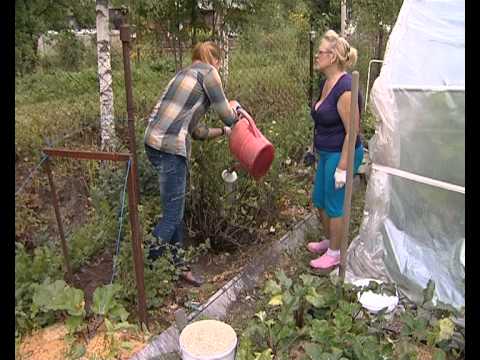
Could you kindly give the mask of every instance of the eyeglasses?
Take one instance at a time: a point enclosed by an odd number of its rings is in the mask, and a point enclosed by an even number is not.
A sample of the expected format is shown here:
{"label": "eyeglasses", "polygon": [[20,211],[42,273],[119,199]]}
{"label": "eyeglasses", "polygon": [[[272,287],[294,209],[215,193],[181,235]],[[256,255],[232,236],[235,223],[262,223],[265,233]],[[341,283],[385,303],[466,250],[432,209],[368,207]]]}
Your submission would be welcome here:
{"label": "eyeglasses", "polygon": [[324,54],[331,53],[333,52],[329,50],[318,50],[317,52],[317,56]]}

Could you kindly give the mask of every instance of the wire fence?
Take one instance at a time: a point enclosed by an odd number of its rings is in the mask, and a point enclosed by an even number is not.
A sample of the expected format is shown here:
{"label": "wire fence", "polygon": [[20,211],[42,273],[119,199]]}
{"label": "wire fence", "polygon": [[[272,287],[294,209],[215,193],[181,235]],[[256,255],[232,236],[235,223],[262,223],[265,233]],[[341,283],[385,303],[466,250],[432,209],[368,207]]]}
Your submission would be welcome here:
{"label": "wire fence", "polygon": [[[241,215],[240,206],[250,204],[244,217],[245,225],[252,219],[256,221],[253,211],[257,211],[264,205],[275,206],[276,201],[289,191],[288,187],[280,188],[278,172],[284,161],[301,153],[310,138],[308,115],[310,81],[309,72],[309,33],[292,26],[271,31],[254,28],[240,32],[232,39],[228,52],[228,72],[222,71],[225,92],[228,99],[236,99],[253,115],[258,126],[277,149],[276,162],[269,179],[270,185],[254,184],[245,179],[238,211]],[[44,175],[39,171],[46,158],[42,152],[42,147],[65,147],[78,150],[101,150],[100,127],[99,79],[96,67],[90,66],[75,72],[61,70],[17,79],[16,94],[16,149],[17,157],[16,224],[16,241],[29,242],[34,247],[49,241],[57,242],[55,219],[50,203],[50,196]],[[113,266],[110,283],[116,278],[119,265],[120,243],[123,237],[124,207],[127,179],[122,172],[105,169],[95,161],[63,161],[56,159],[55,167],[62,217],[69,219],[65,227],[67,243],[71,249],[70,256],[76,258],[75,263],[79,266],[87,262],[105,248],[112,248]],[[165,86],[176,71],[174,58],[166,53],[162,59],[143,57],[141,61],[132,61],[133,90],[137,136],[138,166],[142,193],[159,194],[154,172],[147,160],[142,147],[142,137],[148,116]],[[192,159],[190,187],[187,191],[187,223],[190,219],[189,233],[194,233],[201,225],[191,219],[205,219],[209,211],[214,215],[203,224],[207,232],[212,230],[209,221],[214,221],[219,210],[219,189],[223,188],[220,171],[232,160],[224,140],[219,144],[209,145],[197,144]],[[116,134],[120,140],[119,151],[127,148],[126,101],[123,69],[115,65],[112,72]],[[213,126],[221,126],[217,117],[208,115],[206,120]],[[203,162],[210,164],[206,174],[197,166]],[[73,184],[83,179],[83,190]],[[100,207],[93,216],[90,210],[92,206]],[[118,193],[121,202],[117,217],[114,209],[118,208]],[[120,59],[111,58],[113,64],[121,63]],[[202,197],[199,188],[207,193]],[[106,201],[110,205],[101,210]],[[91,246],[91,242],[97,242],[99,246]],[[88,246],[88,250],[82,250],[82,246]],[[84,197],[78,202],[75,197]],[[248,187],[254,188],[253,194]]]}
{"label": "wire fence", "polygon": [[[254,27],[240,31],[229,40],[227,73],[222,72],[227,98],[238,100],[254,117],[259,127],[270,140],[280,149],[287,130],[289,136],[297,137],[297,149],[302,148],[310,134],[306,129],[307,125],[299,126],[308,112],[310,82],[309,69],[309,33],[292,25],[272,31]],[[18,161],[17,182],[21,182],[15,193],[19,204],[29,206],[20,198],[27,188],[30,193],[40,193],[39,185],[33,181],[43,160],[41,150],[46,144],[45,139],[53,139],[51,146],[63,146],[79,149],[100,150],[100,108],[98,91],[100,80],[96,66],[90,66],[75,72],[61,70],[37,74],[17,80],[16,93],[16,150]],[[165,52],[163,58],[149,58],[143,55],[141,60],[132,62],[133,89],[138,140],[136,144],[141,148],[141,137],[146,125],[145,121],[170,78],[175,74],[175,62],[171,55]],[[120,53],[115,51],[111,60],[114,67],[112,72],[116,129],[117,136],[126,139],[126,105],[123,72]],[[144,166],[145,157],[140,154],[140,175],[148,175],[148,164]],[[90,165],[81,165],[85,174],[95,173]],[[36,165],[31,161],[37,157],[41,162]],[[188,58],[189,49],[185,49],[184,59]],[[132,50],[132,58],[136,57],[135,46]],[[46,220],[32,219],[33,223],[41,222]],[[120,144],[126,148],[126,140]],[[139,47],[146,47],[142,44],[135,44]],[[17,216],[23,216],[20,210]]]}

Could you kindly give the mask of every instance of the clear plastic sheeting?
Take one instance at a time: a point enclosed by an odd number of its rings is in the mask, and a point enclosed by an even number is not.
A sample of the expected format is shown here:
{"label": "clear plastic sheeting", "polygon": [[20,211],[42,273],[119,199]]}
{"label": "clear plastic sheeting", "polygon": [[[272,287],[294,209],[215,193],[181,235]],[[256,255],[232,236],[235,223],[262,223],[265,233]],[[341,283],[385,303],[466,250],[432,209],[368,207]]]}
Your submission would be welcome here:
{"label": "clear plastic sheeting", "polygon": [[[379,121],[375,134],[368,146],[373,166],[367,190],[364,217],[359,236],[351,244],[348,252],[346,277],[348,281],[368,277],[397,283],[399,290],[413,301],[420,302],[423,298],[422,292],[431,278],[435,283],[434,303],[448,304],[458,309],[464,306],[465,252],[465,98],[464,1],[405,0],[388,42],[382,70],[372,89],[370,106]],[[400,172],[409,176],[399,176]]]}

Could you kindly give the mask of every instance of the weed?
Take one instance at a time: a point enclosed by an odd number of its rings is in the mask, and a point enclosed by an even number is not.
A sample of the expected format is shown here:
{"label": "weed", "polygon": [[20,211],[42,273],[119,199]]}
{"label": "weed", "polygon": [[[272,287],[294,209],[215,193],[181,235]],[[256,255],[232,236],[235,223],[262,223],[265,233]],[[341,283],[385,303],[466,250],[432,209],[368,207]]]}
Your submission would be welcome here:
{"label": "weed", "polygon": [[265,283],[264,296],[271,300],[265,308],[256,314],[242,334],[238,353],[239,359],[255,359],[259,357],[286,359],[291,358],[291,350],[300,346],[310,359],[389,359],[393,358],[406,359],[416,358],[417,346],[426,346],[439,359],[446,359],[447,353],[457,358],[463,350],[453,347],[452,337],[457,328],[451,320],[444,318],[432,326],[429,320],[419,316],[417,312],[406,312],[399,317],[403,325],[401,333],[397,335],[397,339],[389,338],[384,331],[385,319],[383,313],[372,317],[357,301],[357,293],[359,289],[351,285],[333,284],[329,278],[320,278],[301,273],[296,279],[289,278],[281,271],[276,273],[276,279],[270,279]]}

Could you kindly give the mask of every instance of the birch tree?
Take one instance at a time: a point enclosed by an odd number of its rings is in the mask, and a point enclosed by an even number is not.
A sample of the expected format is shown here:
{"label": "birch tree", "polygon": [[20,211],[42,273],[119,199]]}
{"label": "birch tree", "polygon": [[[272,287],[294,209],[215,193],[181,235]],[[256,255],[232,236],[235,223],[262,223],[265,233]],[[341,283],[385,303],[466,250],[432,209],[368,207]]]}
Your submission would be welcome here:
{"label": "birch tree", "polygon": [[110,38],[109,27],[108,4],[108,0],[96,0],[96,18],[97,40],[98,77],[99,78],[100,112],[101,142],[102,151],[111,151],[115,149],[116,142],[114,124],[114,103],[112,83],[112,74],[110,56]]}

